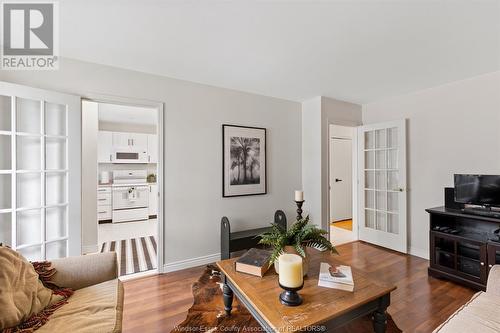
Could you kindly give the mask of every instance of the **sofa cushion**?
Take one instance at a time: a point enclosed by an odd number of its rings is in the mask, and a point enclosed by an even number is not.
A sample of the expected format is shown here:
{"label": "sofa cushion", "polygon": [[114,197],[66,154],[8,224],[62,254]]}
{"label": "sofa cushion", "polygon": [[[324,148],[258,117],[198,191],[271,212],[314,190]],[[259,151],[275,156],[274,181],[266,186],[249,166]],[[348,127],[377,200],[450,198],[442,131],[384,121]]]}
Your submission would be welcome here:
{"label": "sofa cushion", "polygon": [[470,333],[474,332],[489,333],[496,333],[500,331],[500,316],[498,316],[498,309],[500,309],[500,297],[490,293],[479,292],[472,297],[472,299],[458,310],[451,316],[440,326],[433,332],[446,333]]}
{"label": "sofa cushion", "polygon": [[117,279],[115,279],[81,289],[75,291],[72,297],[68,298],[68,303],[56,311],[54,313],[46,324],[36,331],[37,333],[58,332],[100,333],[117,332],[121,332],[123,304],[123,284]]}
{"label": "sofa cushion", "polygon": [[0,315],[0,331],[4,329],[14,327],[29,319],[34,315],[41,313],[47,307],[61,301],[64,297],[59,295],[55,295],[51,289],[45,287],[39,279],[39,277],[32,264],[25,259],[22,255],[7,247],[0,246]]}

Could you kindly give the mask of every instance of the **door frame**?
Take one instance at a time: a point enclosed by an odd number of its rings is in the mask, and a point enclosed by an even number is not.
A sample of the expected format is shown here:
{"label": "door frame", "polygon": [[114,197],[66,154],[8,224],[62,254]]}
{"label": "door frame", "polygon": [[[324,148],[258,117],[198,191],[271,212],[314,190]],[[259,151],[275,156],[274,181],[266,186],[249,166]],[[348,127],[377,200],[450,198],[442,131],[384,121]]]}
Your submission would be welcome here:
{"label": "door frame", "polygon": [[[353,176],[352,159],[353,161],[352,137],[344,137],[336,135],[330,137],[330,150],[335,156],[335,150],[334,148],[335,140],[339,141],[344,143],[348,141],[351,147],[350,162],[350,167],[351,171],[349,180],[351,185],[350,206],[351,204],[350,213],[350,217],[352,221],[353,212],[355,208],[353,204],[352,197],[353,197],[352,193],[353,189]],[[335,171],[335,165],[330,164],[329,176],[330,186],[330,192],[334,191],[333,190],[333,186],[335,182],[332,182],[332,171]],[[331,208],[332,202],[330,202],[330,223],[332,223],[332,212]],[[332,156],[330,154],[330,159]]]}
{"label": "door frame", "polygon": [[158,195],[158,210],[157,219],[158,223],[157,232],[158,241],[157,262],[157,269],[158,273],[164,273],[164,217],[164,181],[165,177],[164,172],[164,120],[165,122],[164,106],[164,102],[150,100],[124,97],[119,96],[96,94],[93,93],[82,96],[82,101],[85,100],[98,103],[120,104],[140,107],[155,108],[158,112],[158,134],[158,155],[157,173]]}
{"label": "door frame", "polygon": [[[358,223],[359,200],[358,197],[358,155],[357,151],[358,141],[358,133],[357,129],[360,125],[358,123],[346,121],[340,122],[333,121],[328,123],[328,151],[327,155],[328,175],[328,184],[330,187],[330,181],[331,159],[330,153],[331,151],[330,147],[333,137],[343,138],[340,136],[334,136],[331,130],[332,129],[331,125],[347,127],[351,128],[352,132],[351,144],[352,144],[352,195],[352,225],[353,241],[359,240]],[[327,195],[328,205],[327,203],[328,228],[327,227],[329,241],[331,239],[330,230],[330,214],[331,216],[330,208],[331,192],[328,187]]]}

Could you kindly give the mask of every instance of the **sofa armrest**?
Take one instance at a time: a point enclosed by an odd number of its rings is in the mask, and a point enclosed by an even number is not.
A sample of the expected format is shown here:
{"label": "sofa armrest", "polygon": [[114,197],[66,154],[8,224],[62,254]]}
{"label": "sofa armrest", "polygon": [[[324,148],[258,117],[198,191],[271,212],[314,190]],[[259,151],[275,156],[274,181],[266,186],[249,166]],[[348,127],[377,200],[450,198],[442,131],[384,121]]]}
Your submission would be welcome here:
{"label": "sofa armrest", "polygon": [[491,293],[500,296],[500,265],[494,265],[490,270],[489,272],[487,286],[487,293]]}
{"label": "sofa armrest", "polygon": [[57,259],[51,261],[52,267],[57,270],[52,279],[57,286],[71,288],[75,290],[83,288],[117,278],[118,276],[118,270],[117,257],[115,252],[108,252],[104,253],[92,254],[82,256]]}

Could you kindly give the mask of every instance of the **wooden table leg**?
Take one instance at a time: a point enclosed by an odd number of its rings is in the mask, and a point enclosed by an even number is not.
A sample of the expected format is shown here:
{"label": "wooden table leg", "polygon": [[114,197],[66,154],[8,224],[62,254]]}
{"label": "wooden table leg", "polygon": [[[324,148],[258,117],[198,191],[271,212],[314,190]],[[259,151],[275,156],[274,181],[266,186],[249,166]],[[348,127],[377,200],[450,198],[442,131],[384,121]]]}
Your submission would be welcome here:
{"label": "wooden table leg", "polygon": [[390,294],[386,294],[388,295],[385,295],[379,299],[378,309],[373,313],[373,322],[374,332],[377,333],[384,333],[386,332],[387,322],[387,314],[386,310],[387,308],[390,304]]}
{"label": "wooden table leg", "polygon": [[232,306],[233,298],[233,292],[227,283],[227,281],[226,281],[223,286],[223,294],[224,308],[226,312],[226,315],[229,316],[231,315]]}

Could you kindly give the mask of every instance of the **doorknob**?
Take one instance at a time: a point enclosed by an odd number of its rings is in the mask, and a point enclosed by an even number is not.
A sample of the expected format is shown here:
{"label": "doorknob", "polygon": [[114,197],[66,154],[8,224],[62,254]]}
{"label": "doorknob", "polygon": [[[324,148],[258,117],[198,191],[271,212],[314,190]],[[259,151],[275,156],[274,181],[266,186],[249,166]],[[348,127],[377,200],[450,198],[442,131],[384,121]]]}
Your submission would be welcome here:
{"label": "doorknob", "polygon": [[340,182],[343,180],[341,179],[335,178],[335,182]]}

